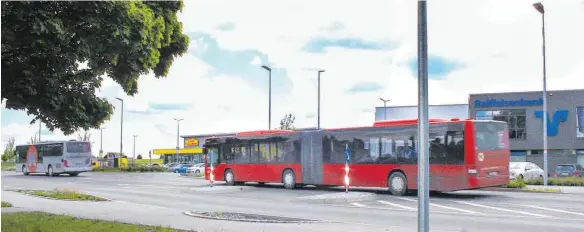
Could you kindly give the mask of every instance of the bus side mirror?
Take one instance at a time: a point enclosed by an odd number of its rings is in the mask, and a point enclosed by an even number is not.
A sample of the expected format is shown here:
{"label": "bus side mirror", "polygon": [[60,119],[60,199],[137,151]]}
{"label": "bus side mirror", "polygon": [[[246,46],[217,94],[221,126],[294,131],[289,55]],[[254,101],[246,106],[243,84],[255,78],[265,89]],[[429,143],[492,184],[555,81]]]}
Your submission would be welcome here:
{"label": "bus side mirror", "polygon": [[203,154],[208,154],[208,149],[207,148],[203,148]]}

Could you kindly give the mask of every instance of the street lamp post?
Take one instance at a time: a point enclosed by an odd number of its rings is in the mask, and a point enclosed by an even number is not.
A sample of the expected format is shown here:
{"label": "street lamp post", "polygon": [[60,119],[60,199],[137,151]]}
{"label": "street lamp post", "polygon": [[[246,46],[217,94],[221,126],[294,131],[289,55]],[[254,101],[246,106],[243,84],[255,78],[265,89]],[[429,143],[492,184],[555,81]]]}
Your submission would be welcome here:
{"label": "street lamp post", "polygon": [[390,99],[388,99],[386,100],[382,98],[378,98],[382,101],[383,101],[384,105],[384,120],[387,120],[387,116],[386,118],[387,114],[386,103],[390,101]]}
{"label": "street lamp post", "polygon": [[548,182],[548,167],[547,134],[547,97],[546,74],[546,57],[545,34],[545,12],[543,4],[540,2],[533,4],[533,5],[538,12],[541,13],[542,19],[542,44],[543,66],[543,144],[544,162],[543,167],[544,165],[544,186],[548,187],[547,186]]}
{"label": "street lamp post", "polygon": [[268,119],[269,123],[268,130],[271,130],[271,70],[272,72],[271,68],[265,65],[262,65],[261,67],[266,70],[268,71],[269,75],[269,107],[268,111],[269,111]]}
{"label": "street lamp post", "polygon": [[119,98],[115,98],[121,102],[121,116],[120,133],[120,156],[124,155],[123,154],[123,113],[124,103],[123,99]]}
{"label": "street lamp post", "polygon": [[427,0],[419,0],[418,3],[418,137],[419,141],[418,146],[418,194],[418,232],[429,232],[429,154],[429,145],[428,96],[428,47],[427,40]]}
{"label": "street lamp post", "polygon": [[318,102],[317,120],[317,128],[320,129],[320,102],[321,104],[320,95],[320,76],[322,72],[325,72],[325,70],[318,70]]}
{"label": "street lamp post", "polygon": [[136,162],[136,155],[135,151],[136,145],[136,137],[139,135],[133,135],[133,166],[135,166]]}
{"label": "street lamp post", "polygon": [[39,119],[39,143],[41,140],[41,127],[42,123]]}
{"label": "street lamp post", "polygon": [[105,127],[101,127],[100,130],[100,145],[99,156],[102,157],[103,155],[103,129],[107,129]]}
{"label": "street lamp post", "polygon": [[184,120],[180,118],[175,118],[173,119],[177,121],[177,129],[176,146],[176,154],[175,161],[178,162],[179,150],[180,150],[179,141],[180,122],[180,121]]}

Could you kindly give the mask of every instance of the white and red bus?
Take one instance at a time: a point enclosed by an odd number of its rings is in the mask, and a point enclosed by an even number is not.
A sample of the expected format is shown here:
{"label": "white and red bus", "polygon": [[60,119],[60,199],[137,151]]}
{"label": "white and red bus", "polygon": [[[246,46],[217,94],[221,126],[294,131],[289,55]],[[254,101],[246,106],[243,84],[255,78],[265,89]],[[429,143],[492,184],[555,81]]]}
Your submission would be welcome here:
{"label": "white and red bus", "polygon": [[[207,139],[204,146],[205,160],[205,178],[209,181],[212,168],[215,181],[225,181],[228,185],[241,184],[245,182],[272,183],[282,183],[289,189],[305,185],[328,186],[344,186],[346,145],[350,150],[350,186],[367,187],[387,187],[393,195],[403,195],[417,188],[417,120],[377,121],[373,126],[350,128],[290,131],[286,130],[275,130],[242,132],[235,135]],[[510,156],[508,131],[506,122],[482,120],[461,120],[457,119],[445,120],[431,119],[430,124],[430,191],[450,191],[481,188],[509,184],[508,171]]]}

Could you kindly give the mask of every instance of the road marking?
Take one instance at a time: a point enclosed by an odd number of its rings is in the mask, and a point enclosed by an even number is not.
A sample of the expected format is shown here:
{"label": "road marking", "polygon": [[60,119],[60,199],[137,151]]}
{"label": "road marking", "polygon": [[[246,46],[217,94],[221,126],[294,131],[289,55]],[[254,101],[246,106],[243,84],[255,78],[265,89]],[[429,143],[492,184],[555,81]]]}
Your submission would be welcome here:
{"label": "road marking", "polygon": [[353,205],[359,207],[365,207],[367,206],[359,203],[350,203]]}
{"label": "road marking", "polygon": [[378,200],[378,202],[383,204],[392,206],[408,210],[415,211],[416,211],[416,209],[412,207],[402,205],[389,202],[381,200]]}
{"label": "road marking", "polygon": [[521,211],[515,210],[511,210],[503,208],[496,207],[484,205],[468,202],[458,201],[454,201],[454,200],[452,201],[461,204],[471,205],[472,206],[485,208],[489,209],[502,211],[519,214],[522,214],[530,216],[542,217],[547,218],[552,217],[545,215],[532,213]]}
{"label": "road marking", "polygon": [[564,210],[555,209],[543,207],[532,205],[523,205],[523,206],[532,208],[546,210],[551,211],[564,213],[576,215],[580,216],[584,216],[584,213],[573,212]]}
{"label": "road marking", "polygon": [[[432,206],[433,206],[446,209],[453,210],[466,213],[473,214],[483,214],[475,211],[474,211],[462,209],[457,208],[443,205],[432,203],[428,203]],[[410,199],[401,197],[396,197],[396,198],[404,200],[413,202],[417,202],[417,200]]]}
{"label": "road marking", "polygon": [[127,186],[132,184],[118,184],[116,185],[123,186]]}

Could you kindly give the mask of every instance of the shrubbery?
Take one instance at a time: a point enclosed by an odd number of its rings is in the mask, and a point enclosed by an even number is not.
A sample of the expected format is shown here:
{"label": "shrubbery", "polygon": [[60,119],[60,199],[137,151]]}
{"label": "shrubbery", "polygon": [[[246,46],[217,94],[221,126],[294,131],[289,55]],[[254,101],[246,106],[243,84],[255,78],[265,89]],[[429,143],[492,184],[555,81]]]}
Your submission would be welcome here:
{"label": "shrubbery", "polygon": [[104,168],[100,167],[96,168],[93,169],[94,172],[168,172],[169,170],[163,167],[159,167],[153,166],[155,167],[140,166],[136,166],[138,167],[117,168]]}
{"label": "shrubbery", "polygon": [[[584,188],[584,178],[582,177],[570,177],[566,178],[548,178],[548,185],[553,186],[583,186]],[[522,180],[517,180],[509,181],[511,182],[507,185],[502,186],[508,188],[522,188],[527,186],[525,185],[543,185],[544,183],[543,178],[538,178],[534,179],[531,179],[526,181]]]}
{"label": "shrubbery", "polygon": [[509,184],[503,185],[504,188],[525,188],[527,185],[524,181],[520,180],[512,180],[514,181],[510,181]]}

